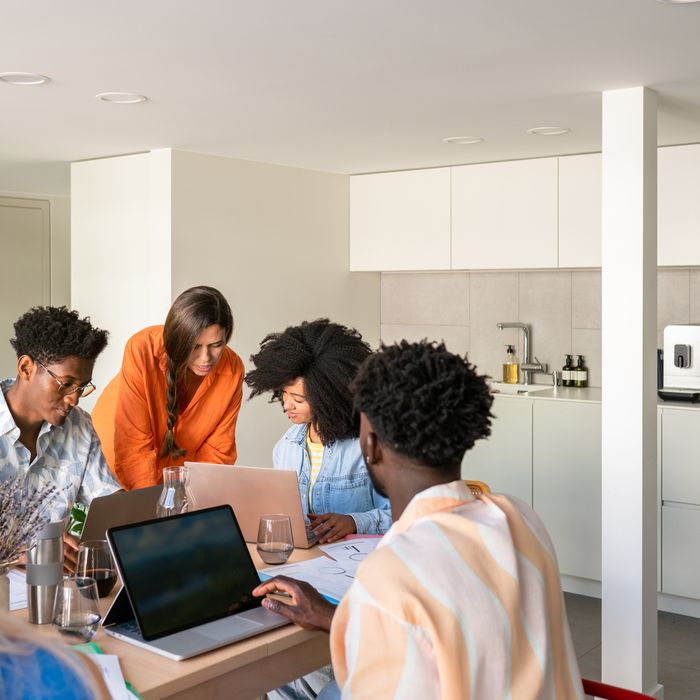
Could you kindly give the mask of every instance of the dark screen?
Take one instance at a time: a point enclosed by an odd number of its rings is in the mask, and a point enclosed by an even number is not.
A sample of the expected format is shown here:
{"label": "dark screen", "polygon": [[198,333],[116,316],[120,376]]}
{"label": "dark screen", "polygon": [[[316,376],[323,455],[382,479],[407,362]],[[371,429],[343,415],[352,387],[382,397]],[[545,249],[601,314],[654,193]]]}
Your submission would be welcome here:
{"label": "dark screen", "polygon": [[111,529],[109,535],[124,578],[127,591],[145,639],[152,639],[261,605],[258,599],[252,598],[251,591],[260,581],[230,507],[218,507],[135,525]]}

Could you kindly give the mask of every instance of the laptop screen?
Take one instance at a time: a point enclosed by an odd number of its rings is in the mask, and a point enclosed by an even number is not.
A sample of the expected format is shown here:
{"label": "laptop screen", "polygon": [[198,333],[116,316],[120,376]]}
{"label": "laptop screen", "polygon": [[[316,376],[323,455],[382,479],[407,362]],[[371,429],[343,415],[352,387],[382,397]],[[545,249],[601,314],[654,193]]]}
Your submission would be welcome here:
{"label": "laptop screen", "polygon": [[261,605],[261,601],[251,595],[252,589],[259,584],[259,578],[230,506],[221,506],[153,521],[108,529],[108,536],[121,573],[126,590],[144,639],[151,640]]}

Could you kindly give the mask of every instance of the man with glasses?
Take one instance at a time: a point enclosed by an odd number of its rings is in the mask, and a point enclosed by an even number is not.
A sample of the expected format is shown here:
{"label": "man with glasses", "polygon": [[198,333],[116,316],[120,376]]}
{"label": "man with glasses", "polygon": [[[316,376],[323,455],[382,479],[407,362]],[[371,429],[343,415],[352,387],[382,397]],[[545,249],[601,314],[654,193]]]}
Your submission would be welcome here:
{"label": "man with glasses", "polygon": [[[94,497],[110,494],[120,488],[108,468],[89,414],[76,406],[80,399],[96,389],[91,380],[95,361],[107,344],[107,332],[93,327],[87,319],[81,319],[77,312],[63,307],[35,307],[26,313],[14,324],[15,336],[10,342],[18,357],[17,377],[0,382],[0,483],[19,480],[26,489],[41,489],[52,483],[56,492],[44,506],[51,522],[66,519],[77,500],[89,504]],[[73,560],[76,544],[67,537],[67,565]]]}

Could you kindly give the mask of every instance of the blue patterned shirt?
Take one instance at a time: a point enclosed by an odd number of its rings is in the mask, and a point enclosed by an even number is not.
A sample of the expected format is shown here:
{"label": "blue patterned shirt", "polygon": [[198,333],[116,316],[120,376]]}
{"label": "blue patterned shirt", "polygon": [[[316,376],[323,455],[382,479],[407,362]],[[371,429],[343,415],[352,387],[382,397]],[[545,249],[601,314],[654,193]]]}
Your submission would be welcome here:
{"label": "blue patterned shirt", "polygon": [[103,456],[100,444],[89,414],[76,406],[70,412],[62,426],[54,426],[44,422],[40,430],[36,446],[36,456],[32,462],[30,452],[20,441],[20,430],[16,424],[5,400],[5,394],[16,380],[11,379],[0,382],[0,483],[21,479],[25,487],[43,488],[48,484],[53,484],[58,492],[47,506],[47,513],[52,521],[64,520],[69,514],[74,502],[80,501],[89,505],[94,497],[107,495],[121,488],[113,476]]}

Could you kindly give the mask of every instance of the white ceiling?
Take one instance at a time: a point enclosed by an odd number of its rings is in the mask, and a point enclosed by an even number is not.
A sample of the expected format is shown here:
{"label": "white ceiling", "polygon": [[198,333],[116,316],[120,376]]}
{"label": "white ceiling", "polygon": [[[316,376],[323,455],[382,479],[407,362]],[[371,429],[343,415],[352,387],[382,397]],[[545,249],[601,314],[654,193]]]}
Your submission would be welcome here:
{"label": "white ceiling", "polygon": [[[51,85],[32,88],[0,84],[0,189],[67,189],[68,161],[170,147],[342,173],[369,172],[600,150],[600,92],[644,84],[659,92],[659,144],[700,142],[700,4],[668,5],[652,0],[463,0],[213,0],[121,0],[113,2],[39,0],[21,3],[0,0],[0,71],[33,71],[51,76]],[[148,95],[148,103],[132,106],[103,104],[93,97],[101,91],[131,91]],[[573,133],[550,138],[527,135],[525,129],[543,125],[566,125]],[[444,136],[479,135],[487,140],[473,147],[443,144]]]}

